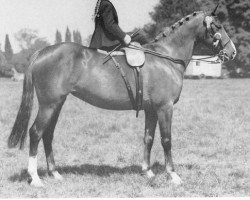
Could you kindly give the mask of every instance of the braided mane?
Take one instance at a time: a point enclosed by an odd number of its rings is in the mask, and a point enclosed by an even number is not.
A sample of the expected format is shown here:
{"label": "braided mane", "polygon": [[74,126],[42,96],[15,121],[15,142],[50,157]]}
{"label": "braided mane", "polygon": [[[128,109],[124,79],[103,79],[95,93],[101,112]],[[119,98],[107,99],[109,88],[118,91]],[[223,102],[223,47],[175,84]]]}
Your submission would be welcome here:
{"label": "braided mane", "polygon": [[168,37],[170,34],[174,33],[175,30],[179,30],[177,29],[186,23],[184,22],[189,22],[190,20],[195,18],[198,14],[202,13],[204,11],[201,11],[197,12],[193,12],[193,13],[188,15],[185,17],[184,17],[175,23],[170,27],[167,27],[162,30],[164,31],[162,31],[156,36],[154,40],[155,42],[164,37]]}
{"label": "braided mane", "polygon": [[94,21],[97,16],[99,11],[99,10],[101,2],[101,0],[97,0],[96,7],[95,5],[94,13],[92,17],[92,18]]}

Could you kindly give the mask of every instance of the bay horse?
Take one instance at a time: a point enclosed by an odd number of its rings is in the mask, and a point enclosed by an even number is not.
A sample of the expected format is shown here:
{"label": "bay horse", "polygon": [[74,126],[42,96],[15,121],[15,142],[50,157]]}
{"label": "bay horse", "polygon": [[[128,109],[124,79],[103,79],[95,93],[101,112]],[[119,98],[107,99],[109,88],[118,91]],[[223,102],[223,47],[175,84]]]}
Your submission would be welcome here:
{"label": "bay horse", "polygon": [[[52,147],[52,143],[54,131],[58,118],[59,114],[68,94],[71,94],[80,99],[90,104],[104,109],[115,110],[132,110],[132,105],[125,85],[119,71],[115,68],[112,58],[103,65],[103,59],[104,55],[100,53],[95,49],[91,49],[75,43],[62,43],[56,45],[50,46],[43,49],[34,54],[30,65],[25,72],[25,77],[23,85],[23,91],[21,104],[11,133],[8,139],[8,143],[9,149],[18,145],[23,148],[28,128],[28,124],[31,114],[33,101],[34,89],[35,88],[39,105],[38,113],[34,122],[29,131],[30,137],[30,142],[28,172],[32,178],[31,185],[38,186],[44,185],[37,174],[37,151],[39,142],[42,138],[43,141],[49,174],[53,176],[57,179],[63,179],[56,169]],[[165,165],[166,172],[170,174],[171,181],[176,184],[182,183],[181,179],[175,171],[171,151],[171,129],[173,110],[174,104],[178,102],[182,88],[185,69],[191,59],[195,46],[200,42],[204,43],[216,53],[219,53],[221,59],[225,61],[232,60],[236,55],[236,48],[223,27],[216,18],[214,12],[208,12],[198,11],[187,16],[177,22],[169,28],[163,30],[152,43],[143,45],[143,49],[147,49],[151,51],[145,51],[146,57],[145,63],[140,73],[143,75],[143,102],[142,109],[145,113],[145,124],[144,149],[142,169],[149,178],[155,176],[150,167],[150,155],[155,133],[157,122],[159,123],[161,138],[161,142],[164,151]],[[114,58],[118,61],[125,72],[134,94],[136,89],[134,75],[133,71],[128,65],[124,56],[119,55]],[[173,60],[168,58],[180,59],[184,62],[177,63]],[[156,52],[154,55],[149,52]]]}

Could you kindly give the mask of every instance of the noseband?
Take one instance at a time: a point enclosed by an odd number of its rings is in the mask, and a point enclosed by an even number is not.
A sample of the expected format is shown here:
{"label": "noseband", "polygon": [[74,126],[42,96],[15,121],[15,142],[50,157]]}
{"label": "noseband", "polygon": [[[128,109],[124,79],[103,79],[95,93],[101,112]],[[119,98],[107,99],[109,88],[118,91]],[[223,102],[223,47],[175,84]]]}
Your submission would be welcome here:
{"label": "noseband", "polygon": [[222,49],[223,50],[220,50],[218,54],[217,54],[213,56],[218,56],[221,60],[223,62],[226,60],[224,59],[229,59],[229,58],[225,49],[225,48],[231,41],[229,38],[228,40],[223,46],[222,41],[221,34],[219,32],[215,32],[212,26],[213,25],[219,29],[221,28],[221,27],[217,25],[213,22],[211,22],[210,27],[211,28],[206,27],[206,32],[212,39],[213,37],[214,43],[215,48],[217,48],[219,44],[221,45]]}

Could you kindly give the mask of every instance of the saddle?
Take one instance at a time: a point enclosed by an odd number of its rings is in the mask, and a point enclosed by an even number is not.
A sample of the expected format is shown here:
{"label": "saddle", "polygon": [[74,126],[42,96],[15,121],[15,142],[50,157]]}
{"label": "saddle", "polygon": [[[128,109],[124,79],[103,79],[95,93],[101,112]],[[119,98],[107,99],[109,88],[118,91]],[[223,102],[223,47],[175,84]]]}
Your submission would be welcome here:
{"label": "saddle", "polygon": [[[111,57],[119,56],[123,55],[126,56],[126,60],[129,66],[133,68],[134,67],[140,67],[140,68],[144,65],[145,61],[145,53],[141,50],[137,49],[141,47],[141,45],[137,42],[131,42],[131,46],[130,44],[129,47],[125,47],[119,50],[115,51],[114,51],[111,53],[108,52],[100,49],[97,49],[98,52],[105,55],[109,55]],[[107,62],[109,60],[108,58]],[[105,60],[104,64],[106,62]]]}
{"label": "saddle", "polygon": [[129,65],[129,66],[133,67],[137,67],[141,68],[144,65],[145,61],[145,53],[141,50],[136,49],[135,47],[139,48],[142,46],[137,42],[132,42],[130,46],[128,47],[123,48],[122,50],[124,50],[126,57],[127,62]]}
{"label": "saddle", "polygon": [[[142,108],[143,90],[143,77],[141,73],[140,72],[140,68],[142,68],[145,62],[145,55],[143,51],[138,49],[142,46],[140,44],[136,42],[132,42],[130,46],[128,47],[123,48],[119,51],[115,51],[111,53],[110,54],[101,50],[97,50],[101,53],[103,53],[110,56],[112,59],[117,69],[119,69],[122,77],[125,83],[126,87],[128,91],[129,97],[134,110],[136,110],[136,117],[138,117],[139,112]],[[134,97],[130,84],[127,79],[125,73],[122,68],[119,64],[114,57],[118,55],[122,55],[126,56],[126,60],[129,66],[133,69],[135,78],[136,88],[136,92],[135,97]]]}

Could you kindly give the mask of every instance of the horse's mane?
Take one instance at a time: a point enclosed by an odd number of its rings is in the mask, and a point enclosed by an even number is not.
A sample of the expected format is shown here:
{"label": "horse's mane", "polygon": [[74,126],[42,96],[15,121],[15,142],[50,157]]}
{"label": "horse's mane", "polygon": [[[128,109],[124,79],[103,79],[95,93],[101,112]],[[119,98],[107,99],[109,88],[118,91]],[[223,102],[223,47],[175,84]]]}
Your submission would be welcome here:
{"label": "horse's mane", "polygon": [[195,11],[197,12],[193,12],[193,13],[186,16],[181,19],[175,23],[171,26],[170,27],[166,27],[156,36],[154,40],[155,42],[159,40],[164,37],[168,37],[169,39],[169,36],[176,32],[176,29],[177,31],[179,27],[181,27],[188,22],[195,18],[200,14],[205,13],[202,11]]}

